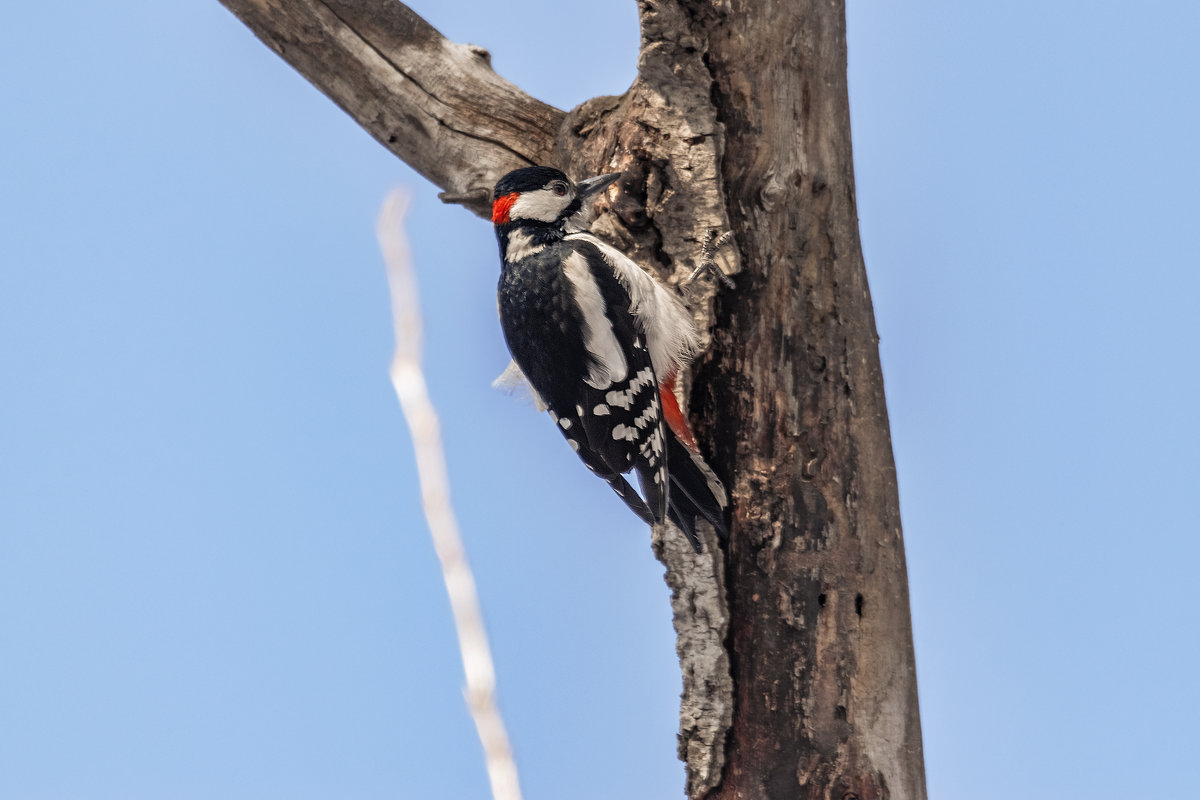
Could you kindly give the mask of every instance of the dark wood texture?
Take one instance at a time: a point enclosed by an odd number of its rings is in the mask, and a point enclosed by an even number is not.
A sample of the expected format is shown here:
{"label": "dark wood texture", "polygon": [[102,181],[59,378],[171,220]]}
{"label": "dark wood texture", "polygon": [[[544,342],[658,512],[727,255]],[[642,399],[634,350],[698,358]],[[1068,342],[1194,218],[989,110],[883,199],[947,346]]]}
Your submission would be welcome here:
{"label": "dark wood texture", "polygon": [[858,234],[847,89],[844,8],[840,2],[737,2],[710,23],[707,59],[715,81],[714,99],[727,136],[722,169],[727,207],[746,267],[736,293],[719,297],[714,347],[698,381],[695,403],[723,474],[731,475],[737,508],[727,567],[735,708],[726,778],[714,798],[923,798],[925,791],[906,573],[893,460],[873,313]]}
{"label": "dark wood texture", "polygon": [[706,553],[694,555],[676,532],[654,531],[655,552],[667,567],[683,678],[679,756],[687,763],[689,797],[722,800],[925,798],[925,788],[906,574],[894,468],[873,315],[857,228],[847,91],[843,0],[641,0],[640,76],[623,96],[596,98],[567,113],[542,104],[494,74],[484,50],[449,42],[402,4],[385,0],[221,0],[259,36],[391,150],[476,213],[486,214],[486,192],[506,170],[532,162],[556,165],[577,177],[619,169],[624,173],[592,229],[673,282],[692,271],[706,232],[732,230],[736,243],[721,258],[726,272],[739,273],[733,292],[704,281],[688,291],[709,349],[684,382],[703,445],[732,492],[732,537],[724,551],[708,533]]}

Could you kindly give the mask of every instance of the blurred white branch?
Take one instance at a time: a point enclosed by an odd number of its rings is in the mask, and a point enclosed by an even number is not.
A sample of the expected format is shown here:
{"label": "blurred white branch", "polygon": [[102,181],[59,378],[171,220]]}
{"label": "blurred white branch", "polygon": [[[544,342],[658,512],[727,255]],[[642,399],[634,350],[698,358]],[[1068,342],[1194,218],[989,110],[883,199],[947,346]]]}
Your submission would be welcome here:
{"label": "blurred white branch", "polygon": [[494,698],[495,677],[493,663],[482,619],[476,589],[450,501],[449,485],[437,416],[427,391],[421,360],[422,328],[416,282],[403,221],[409,200],[403,190],[394,190],[384,202],[377,224],[377,233],[387,269],[397,346],[389,374],[411,431],[421,489],[423,506],[452,607],[466,678],[466,699],[483,747],[494,800],[521,800],[517,771],[506,731]]}

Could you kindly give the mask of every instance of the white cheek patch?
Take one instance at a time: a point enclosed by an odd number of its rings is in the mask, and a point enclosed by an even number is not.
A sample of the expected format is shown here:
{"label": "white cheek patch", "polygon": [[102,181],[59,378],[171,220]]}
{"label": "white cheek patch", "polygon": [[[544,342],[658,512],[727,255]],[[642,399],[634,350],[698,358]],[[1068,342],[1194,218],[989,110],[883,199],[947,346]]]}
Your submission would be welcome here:
{"label": "white cheek patch", "polygon": [[557,219],[562,212],[572,200],[571,195],[558,196],[548,189],[541,189],[534,191],[521,193],[508,211],[510,220],[527,219],[545,222],[551,222]]}

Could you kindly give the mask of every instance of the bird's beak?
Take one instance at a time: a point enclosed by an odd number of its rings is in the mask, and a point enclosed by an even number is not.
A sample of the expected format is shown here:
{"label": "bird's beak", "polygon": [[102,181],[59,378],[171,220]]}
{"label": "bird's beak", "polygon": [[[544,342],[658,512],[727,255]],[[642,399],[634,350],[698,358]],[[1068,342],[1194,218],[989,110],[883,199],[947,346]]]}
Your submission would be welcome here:
{"label": "bird's beak", "polygon": [[604,190],[620,177],[622,173],[612,173],[586,179],[577,183],[577,196],[580,201],[585,204],[594,199]]}

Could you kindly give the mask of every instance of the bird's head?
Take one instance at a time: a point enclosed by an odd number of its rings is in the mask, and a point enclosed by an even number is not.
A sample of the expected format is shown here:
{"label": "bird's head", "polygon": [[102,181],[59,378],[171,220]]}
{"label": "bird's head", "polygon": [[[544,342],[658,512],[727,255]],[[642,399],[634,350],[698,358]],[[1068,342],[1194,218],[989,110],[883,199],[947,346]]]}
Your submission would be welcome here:
{"label": "bird's head", "polygon": [[550,167],[533,166],[512,171],[499,180],[493,193],[492,222],[498,226],[512,224],[533,224],[566,227],[570,222],[578,223],[584,221],[594,199],[619,177],[620,173],[606,174],[574,183],[562,172]]}

